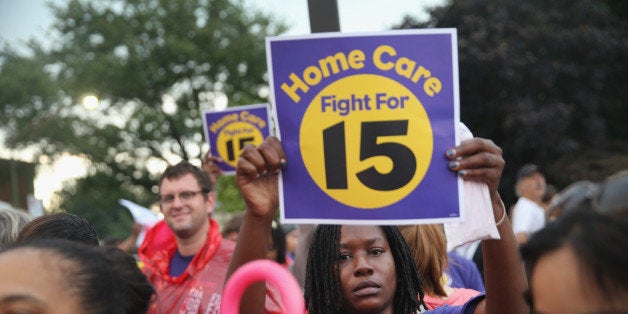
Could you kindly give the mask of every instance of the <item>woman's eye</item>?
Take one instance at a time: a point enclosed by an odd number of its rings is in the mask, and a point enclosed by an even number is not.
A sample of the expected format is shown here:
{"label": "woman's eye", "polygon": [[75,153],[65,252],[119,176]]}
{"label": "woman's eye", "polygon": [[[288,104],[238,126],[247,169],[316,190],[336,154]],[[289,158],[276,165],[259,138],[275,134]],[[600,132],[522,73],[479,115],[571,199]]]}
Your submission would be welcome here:
{"label": "woman's eye", "polygon": [[370,252],[370,254],[374,256],[378,256],[382,254],[383,253],[385,252],[381,249],[372,249]]}
{"label": "woman's eye", "polygon": [[351,257],[350,254],[346,253],[341,253],[339,259],[341,261],[348,261],[350,258]]}

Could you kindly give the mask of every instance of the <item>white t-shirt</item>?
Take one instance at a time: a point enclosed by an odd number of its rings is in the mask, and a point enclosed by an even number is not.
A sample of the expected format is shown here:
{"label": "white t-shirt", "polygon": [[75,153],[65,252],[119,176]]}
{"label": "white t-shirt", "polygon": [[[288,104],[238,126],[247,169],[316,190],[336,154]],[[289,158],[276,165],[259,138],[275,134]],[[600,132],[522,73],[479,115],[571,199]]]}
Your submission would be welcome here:
{"label": "white t-shirt", "polygon": [[545,223],[545,217],[544,210],[536,203],[524,197],[520,197],[514,207],[512,215],[512,224],[514,233],[524,233],[529,235],[544,227]]}

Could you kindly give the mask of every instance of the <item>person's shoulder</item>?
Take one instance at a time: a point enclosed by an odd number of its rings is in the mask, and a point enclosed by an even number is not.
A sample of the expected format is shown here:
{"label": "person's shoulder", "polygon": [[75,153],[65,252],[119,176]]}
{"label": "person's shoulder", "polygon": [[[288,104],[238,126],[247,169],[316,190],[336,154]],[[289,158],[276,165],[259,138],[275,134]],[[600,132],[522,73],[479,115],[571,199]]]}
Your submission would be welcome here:
{"label": "person's shoulder", "polygon": [[219,250],[225,250],[229,251],[230,249],[231,253],[235,248],[235,245],[236,243],[237,242],[226,239],[223,238],[221,241]]}
{"label": "person's shoulder", "polygon": [[455,251],[449,251],[448,253],[447,251],[448,260],[449,258],[450,262],[461,264],[465,264],[472,263],[472,262],[464,257],[460,254]]}
{"label": "person's shoulder", "polygon": [[539,211],[537,210],[543,211],[539,204],[527,198],[523,197],[519,197],[519,198],[513,209],[513,214],[518,211],[522,214],[529,214],[530,210],[534,211],[535,210]]}
{"label": "person's shoulder", "polygon": [[233,254],[235,247],[235,242],[227,239],[222,239],[219,246],[218,250],[216,252],[213,257],[214,261],[219,259],[227,263],[230,261],[231,257]]}
{"label": "person's shoulder", "polygon": [[432,310],[427,311],[426,313],[435,314],[473,314],[476,308],[481,301],[485,299],[485,295],[486,294],[482,293],[472,298],[463,305],[459,306],[450,306],[448,305],[436,308]]}

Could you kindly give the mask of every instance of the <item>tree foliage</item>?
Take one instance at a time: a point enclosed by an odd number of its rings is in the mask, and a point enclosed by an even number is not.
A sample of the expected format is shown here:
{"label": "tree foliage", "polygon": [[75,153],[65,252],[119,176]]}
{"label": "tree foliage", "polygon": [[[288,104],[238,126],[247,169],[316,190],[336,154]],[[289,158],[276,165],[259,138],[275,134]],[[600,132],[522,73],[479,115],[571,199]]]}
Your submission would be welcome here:
{"label": "tree foliage", "polygon": [[[234,0],[114,0],[100,1],[72,0],[57,6],[51,5],[55,18],[52,29],[56,35],[51,48],[45,50],[38,42],[30,41],[26,53],[20,53],[14,48],[6,45],[0,49],[0,128],[6,132],[6,146],[15,149],[31,148],[54,159],[63,153],[80,154],[92,162],[87,178],[78,180],[64,189],[61,209],[84,213],[86,218],[103,216],[94,212],[121,209],[116,200],[124,196],[134,201],[148,201],[156,191],[157,173],[167,165],[184,158],[200,165],[200,157],[207,150],[203,136],[200,109],[213,107],[220,99],[226,97],[230,106],[266,101],[264,91],[267,87],[264,37],[285,31],[285,26],[263,13],[250,11]],[[79,105],[81,97],[90,93],[102,99],[97,110],[87,111]],[[228,204],[234,200],[221,200]]]}
{"label": "tree foliage", "polygon": [[[457,27],[458,36],[461,112],[461,118],[476,135],[492,139],[503,148],[507,164],[501,190],[513,200],[513,174],[523,163],[532,162],[539,164],[548,172],[548,181],[563,187],[576,179],[599,179],[621,168],[621,164],[604,163],[600,158],[617,161],[617,156],[626,156],[628,151],[628,123],[628,108],[625,104],[628,88],[628,39],[625,6],[625,2],[584,0],[566,1],[470,0],[455,0],[432,10],[428,22],[419,22],[407,16],[398,28]],[[628,161],[624,158],[623,168]]]}

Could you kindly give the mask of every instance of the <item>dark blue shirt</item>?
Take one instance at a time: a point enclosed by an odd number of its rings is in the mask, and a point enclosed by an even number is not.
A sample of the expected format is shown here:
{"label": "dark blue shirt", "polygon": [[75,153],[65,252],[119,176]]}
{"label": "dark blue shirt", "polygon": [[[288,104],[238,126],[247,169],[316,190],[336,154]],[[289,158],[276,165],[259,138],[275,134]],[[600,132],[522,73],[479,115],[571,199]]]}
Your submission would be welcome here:
{"label": "dark blue shirt", "polygon": [[186,269],[192,260],[194,256],[195,255],[188,256],[184,256],[180,254],[178,250],[177,250],[173,256],[170,262],[169,268],[169,272],[170,276],[177,277],[184,273]]}

